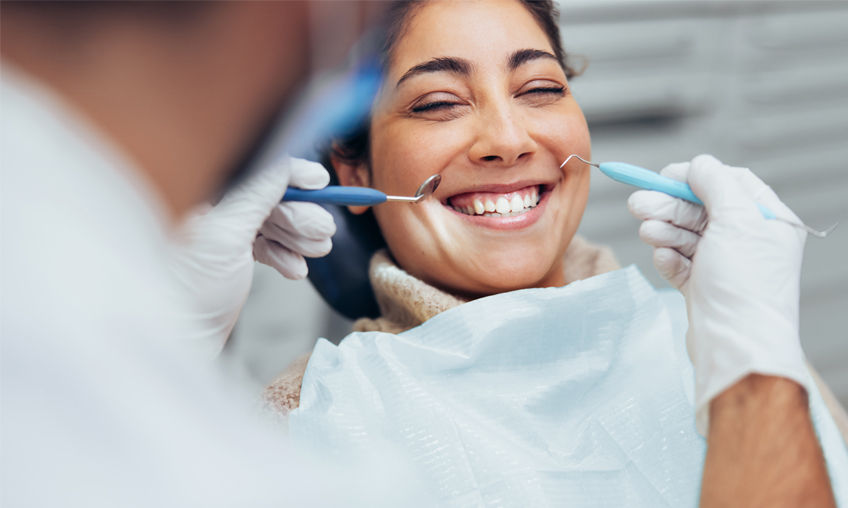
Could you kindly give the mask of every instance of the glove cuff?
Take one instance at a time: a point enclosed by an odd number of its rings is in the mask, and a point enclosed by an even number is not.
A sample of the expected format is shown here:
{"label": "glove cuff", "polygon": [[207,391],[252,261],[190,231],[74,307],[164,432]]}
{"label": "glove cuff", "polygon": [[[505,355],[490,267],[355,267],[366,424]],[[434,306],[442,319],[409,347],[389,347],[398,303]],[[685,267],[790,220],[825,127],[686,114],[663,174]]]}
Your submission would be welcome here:
{"label": "glove cuff", "polygon": [[741,380],[752,374],[781,377],[794,381],[803,387],[809,393],[813,393],[815,385],[802,356],[799,361],[783,364],[764,364],[753,362],[746,364],[741,364],[735,368],[714,372],[704,375],[700,373],[708,369],[700,369],[695,365],[696,377],[695,403],[696,415],[696,426],[699,433],[707,438],[709,429],[709,411],[712,400]]}

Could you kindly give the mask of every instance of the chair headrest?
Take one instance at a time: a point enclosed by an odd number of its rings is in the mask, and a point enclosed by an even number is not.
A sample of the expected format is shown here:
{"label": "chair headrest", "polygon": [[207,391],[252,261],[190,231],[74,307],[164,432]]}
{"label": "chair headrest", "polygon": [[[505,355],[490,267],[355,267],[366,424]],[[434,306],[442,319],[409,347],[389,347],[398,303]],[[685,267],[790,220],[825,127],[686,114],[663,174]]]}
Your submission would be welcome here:
{"label": "chair headrest", "polygon": [[373,214],[370,210],[361,215],[354,215],[344,207],[332,205],[321,205],[333,215],[338,230],[333,238],[333,249],[327,256],[320,258],[307,258],[308,278],[327,303],[335,310],[349,319],[356,319],[364,317],[379,318],[380,311],[369,278],[369,266],[372,255],[386,245]]}

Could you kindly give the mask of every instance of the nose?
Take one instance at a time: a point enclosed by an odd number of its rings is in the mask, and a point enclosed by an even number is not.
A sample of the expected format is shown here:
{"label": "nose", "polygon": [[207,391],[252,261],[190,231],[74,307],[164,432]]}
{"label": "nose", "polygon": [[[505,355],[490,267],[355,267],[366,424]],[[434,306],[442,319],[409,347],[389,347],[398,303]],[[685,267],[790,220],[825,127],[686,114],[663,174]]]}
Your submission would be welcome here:
{"label": "nose", "polygon": [[478,117],[478,133],[469,151],[469,156],[474,163],[510,167],[522,158],[528,158],[537,151],[537,145],[527,129],[524,120],[510,106],[505,104],[491,109]]}

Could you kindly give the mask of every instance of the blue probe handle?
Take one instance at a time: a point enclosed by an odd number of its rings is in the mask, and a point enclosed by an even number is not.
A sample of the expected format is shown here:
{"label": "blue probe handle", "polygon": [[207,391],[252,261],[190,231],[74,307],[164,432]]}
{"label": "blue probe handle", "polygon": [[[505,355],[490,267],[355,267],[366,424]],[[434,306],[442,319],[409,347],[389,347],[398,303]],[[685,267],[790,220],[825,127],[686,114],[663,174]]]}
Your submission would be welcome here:
{"label": "blue probe handle", "polygon": [[[703,205],[702,201],[693,193],[689,185],[669,178],[647,169],[621,162],[608,162],[599,164],[599,169],[607,176],[617,181],[643,189],[658,191],[699,205]],[[758,203],[757,206],[765,219],[776,219],[775,214],[768,208]]]}
{"label": "blue probe handle", "polygon": [[318,190],[306,190],[294,188],[288,188],[283,197],[283,201],[293,201],[332,204],[344,206],[359,206],[363,205],[368,206],[380,204],[387,201],[387,197],[384,193],[374,189],[362,187],[336,186],[329,186]]}

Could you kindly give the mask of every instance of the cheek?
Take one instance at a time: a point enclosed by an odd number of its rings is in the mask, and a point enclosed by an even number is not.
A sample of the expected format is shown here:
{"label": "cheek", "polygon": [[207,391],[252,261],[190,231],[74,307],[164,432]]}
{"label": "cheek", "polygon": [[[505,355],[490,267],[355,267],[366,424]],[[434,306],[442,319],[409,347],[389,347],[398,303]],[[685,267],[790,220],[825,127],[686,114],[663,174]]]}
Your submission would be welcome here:
{"label": "cheek", "polygon": [[[528,124],[533,126],[532,134],[535,139],[555,156],[560,163],[572,154],[577,154],[591,161],[591,143],[588,129],[585,119],[575,102],[554,113],[540,111],[534,115]],[[569,168],[573,165],[569,163]]]}
{"label": "cheek", "polygon": [[[572,100],[556,113],[541,111],[535,114],[531,123],[534,127],[533,134],[538,143],[551,153],[558,163],[562,163],[569,155],[576,154],[591,161],[591,145],[589,132],[584,116],[575,102]],[[564,175],[563,184],[554,197],[560,204],[558,221],[563,232],[560,248],[564,251],[578,227],[588,200],[591,171],[591,167],[584,164],[569,163],[563,170]]]}
{"label": "cheek", "polygon": [[[438,173],[440,168],[438,155],[426,147],[437,146],[431,138],[421,134],[419,129],[414,129],[389,122],[375,122],[372,131],[372,175],[371,186],[390,195],[412,195],[424,180],[433,174]],[[372,208],[383,235],[390,249],[395,256],[407,254],[415,256],[422,251],[421,247],[432,243],[431,237],[423,207],[419,204],[388,202]]]}
{"label": "cheek", "polygon": [[406,244],[413,245],[420,241],[419,237],[424,231],[420,226],[420,220],[416,217],[414,209],[411,204],[399,203],[386,203],[374,208],[374,214],[384,238],[393,253],[397,253],[397,247],[402,240],[406,238]]}
{"label": "cheek", "polygon": [[387,122],[382,125],[376,124],[372,131],[372,149],[373,185],[380,190],[392,194],[411,195],[426,178],[441,172],[458,154],[463,152],[470,130],[463,122],[454,122],[449,125],[411,122],[395,122],[395,126]]}
{"label": "cheek", "polygon": [[439,274],[438,261],[443,259],[444,252],[439,248],[444,242],[445,238],[440,238],[437,228],[427,216],[427,211],[416,204],[396,203],[386,203],[374,208],[375,216],[388,248],[400,266],[409,273],[430,283],[437,282],[431,275]]}

